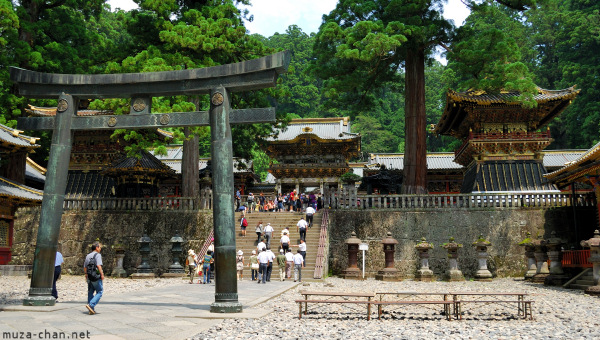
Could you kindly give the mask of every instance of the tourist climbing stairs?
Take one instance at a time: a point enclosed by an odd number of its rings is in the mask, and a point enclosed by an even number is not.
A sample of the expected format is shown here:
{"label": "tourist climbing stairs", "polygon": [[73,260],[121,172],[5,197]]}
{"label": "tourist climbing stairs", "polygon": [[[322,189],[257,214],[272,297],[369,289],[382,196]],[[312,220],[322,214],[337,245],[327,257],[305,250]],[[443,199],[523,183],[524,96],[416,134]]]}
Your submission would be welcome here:
{"label": "tourist climbing stairs", "polygon": [[[248,221],[246,237],[241,236],[240,222],[241,214],[236,212],[236,251],[243,250],[245,264],[243,276],[245,281],[251,278],[250,269],[248,265],[252,250],[256,249],[257,243],[257,235],[255,231],[257,224],[261,221],[265,227],[269,222],[274,229],[273,238],[271,242],[271,249],[275,255],[279,255],[280,240],[282,231],[285,227],[289,227],[291,244],[295,245],[299,244],[299,234],[296,226],[301,217],[305,217],[305,213],[285,212],[253,212],[245,215]],[[314,275],[322,216],[322,212],[317,212],[313,217],[313,223],[312,228],[308,229],[306,235],[307,252],[306,257],[306,268],[303,268],[302,273],[303,281],[313,279]],[[279,272],[277,264],[275,262],[270,280],[279,280]],[[293,254],[297,252],[298,247],[291,247]]]}

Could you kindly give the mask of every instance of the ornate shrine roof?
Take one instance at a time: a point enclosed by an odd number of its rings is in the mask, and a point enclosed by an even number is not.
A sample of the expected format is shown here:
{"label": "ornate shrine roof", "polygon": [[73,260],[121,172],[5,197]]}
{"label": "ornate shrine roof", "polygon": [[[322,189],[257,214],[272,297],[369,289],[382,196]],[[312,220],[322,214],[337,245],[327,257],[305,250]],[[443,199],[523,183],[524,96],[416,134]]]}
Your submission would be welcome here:
{"label": "ornate shrine roof", "polygon": [[553,172],[546,174],[545,176],[549,181],[561,186],[567,185],[586,175],[593,175],[595,176],[600,174],[600,142],[576,159],[566,164],[561,168]]}
{"label": "ornate shrine roof", "polygon": [[285,130],[279,130],[277,136],[268,138],[267,141],[272,142],[276,142],[293,141],[297,139],[302,135],[311,134],[322,140],[351,140],[356,139],[360,140],[360,135],[356,133],[351,133],[351,125],[349,121],[349,117],[342,117],[338,118],[317,118],[295,119],[291,120],[290,123]]}
{"label": "ornate shrine roof", "polygon": [[118,177],[125,172],[133,172],[137,171],[145,173],[161,173],[168,176],[175,174],[175,171],[155,157],[155,156],[146,151],[141,151],[141,158],[133,157],[126,157],[116,161],[108,168],[102,171],[101,173],[109,176]]}
{"label": "ornate shrine roof", "polygon": [[[166,145],[167,155],[156,155],[153,150],[150,151],[156,158],[174,170],[176,174],[181,174],[182,161],[183,155],[183,145]],[[253,173],[253,161],[234,157],[233,160],[233,169],[234,173]],[[199,170],[202,171],[206,169],[211,158],[199,158]]]}
{"label": "ornate shrine roof", "polygon": [[7,126],[0,124],[0,146],[4,146],[12,149],[16,148],[27,149],[31,149],[41,147],[35,142],[40,138],[27,136],[21,134],[23,131],[18,130],[10,128]]}
{"label": "ornate shrine roof", "polygon": [[560,90],[549,90],[538,88],[538,94],[533,98],[537,103],[537,108],[524,108],[512,99],[520,94],[516,92],[502,92],[493,94],[480,91],[457,92],[452,90],[448,91],[446,97],[446,106],[441,118],[434,130],[435,134],[450,135],[463,139],[467,137],[471,129],[475,131],[481,128],[481,123],[529,123],[528,130],[533,131],[539,129],[548,123],[565,109],[577,95],[580,91],[573,87]]}
{"label": "ornate shrine roof", "polygon": [[43,191],[31,188],[22,184],[17,183],[7,179],[3,177],[0,177],[0,198],[7,199],[11,201],[15,202],[21,205],[40,205],[42,201]]}

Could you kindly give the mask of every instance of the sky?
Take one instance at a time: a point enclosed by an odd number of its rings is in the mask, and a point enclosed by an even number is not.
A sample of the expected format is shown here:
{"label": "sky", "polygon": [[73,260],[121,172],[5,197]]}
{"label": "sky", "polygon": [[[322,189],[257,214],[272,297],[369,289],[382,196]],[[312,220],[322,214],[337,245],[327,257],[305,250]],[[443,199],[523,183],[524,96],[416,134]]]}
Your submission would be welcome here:
{"label": "sky", "polygon": [[[337,0],[251,0],[252,6],[248,8],[255,21],[246,23],[246,27],[251,34],[258,33],[268,38],[276,32],[280,33],[284,33],[288,26],[295,24],[299,26],[303,32],[309,34],[313,32],[317,32],[321,22],[323,14],[327,14],[336,7]],[[444,14],[446,18],[454,20],[456,25],[460,26],[469,13],[465,5],[458,0],[449,0],[444,9]],[[132,0],[108,0],[113,10],[118,7],[124,10],[129,10],[138,7]]]}

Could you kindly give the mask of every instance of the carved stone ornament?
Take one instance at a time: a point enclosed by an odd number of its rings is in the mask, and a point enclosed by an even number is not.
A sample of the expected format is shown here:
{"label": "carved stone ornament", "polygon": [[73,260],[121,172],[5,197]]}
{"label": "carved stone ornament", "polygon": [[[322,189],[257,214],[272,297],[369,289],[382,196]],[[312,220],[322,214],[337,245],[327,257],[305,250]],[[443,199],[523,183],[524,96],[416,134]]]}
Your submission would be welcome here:
{"label": "carved stone ornament", "polygon": [[168,124],[170,120],[170,116],[168,114],[165,114],[161,115],[161,116],[159,120],[160,124],[165,125],[167,125]]}
{"label": "carved stone ornament", "polygon": [[223,104],[224,100],[223,94],[220,93],[220,92],[216,92],[212,95],[211,102],[212,104],[216,106],[219,106]]}
{"label": "carved stone ornament", "polygon": [[132,108],[133,106],[134,111],[139,112],[143,111],[146,107],[146,102],[141,98],[136,98],[133,103]]}
{"label": "carved stone ornament", "polygon": [[68,108],[68,104],[67,100],[63,99],[61,99],[58,101],[57,110],[59,112],[63,112],[67,110]]}
{"label": "carved stone ornament", "polygon": [[109,127],[114,127],[117,123],[117,118],[113,116],[108,119],[107,123]]}

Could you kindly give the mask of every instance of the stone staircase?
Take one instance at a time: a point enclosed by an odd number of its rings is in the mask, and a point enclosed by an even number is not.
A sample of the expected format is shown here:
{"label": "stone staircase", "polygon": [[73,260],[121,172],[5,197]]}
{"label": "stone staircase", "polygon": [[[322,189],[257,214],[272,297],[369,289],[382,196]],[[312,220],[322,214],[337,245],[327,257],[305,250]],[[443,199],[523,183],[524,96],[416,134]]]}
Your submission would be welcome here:
{"label": "stone staircase", "polygon": [[[245,264],[243,276],[245,280],[251,280],[251,272],[248,265],[252,250],[256,249],[257,243],[257,236],[255,232],[255,228],[259,221],[262,221],[264,227],[269,222],[274,229],[273,238],[271,242],[271,249],[275,255],[279,254],[281,232],[285,227],[289,227],[291,244],[294,245],[299,244],[299,234],[296,226],[301,217],[305,217],[305,213],[277,212],[255,212],[245,215],[248,222],[247,232],[246,237],[241,237],[241,230],[239,226],[239,222],[241,217],[240,213],[236,213],[236,251],[243,250]],[[312,228],[308,229],[306,235],[307,252],[306,259],[306,266],[302,271],[302,275],[303,281],[313,279],[314,275],[319,238],[320,229],[322,218],[322,213],[318,212],[313,217],[313,223]],[[279,273],[278,266],[275,261],[271,277],[272,280],[279,280]],[[296,254],[298,247],[291,247],[293,254]]]}
{"label": "stone staircase", "polygon": [[593,271],[590,269],[573,283],[569,284],[568,288],[571,289],[579,289],[584,290],[591,286],[595,285],[593,277]]}

